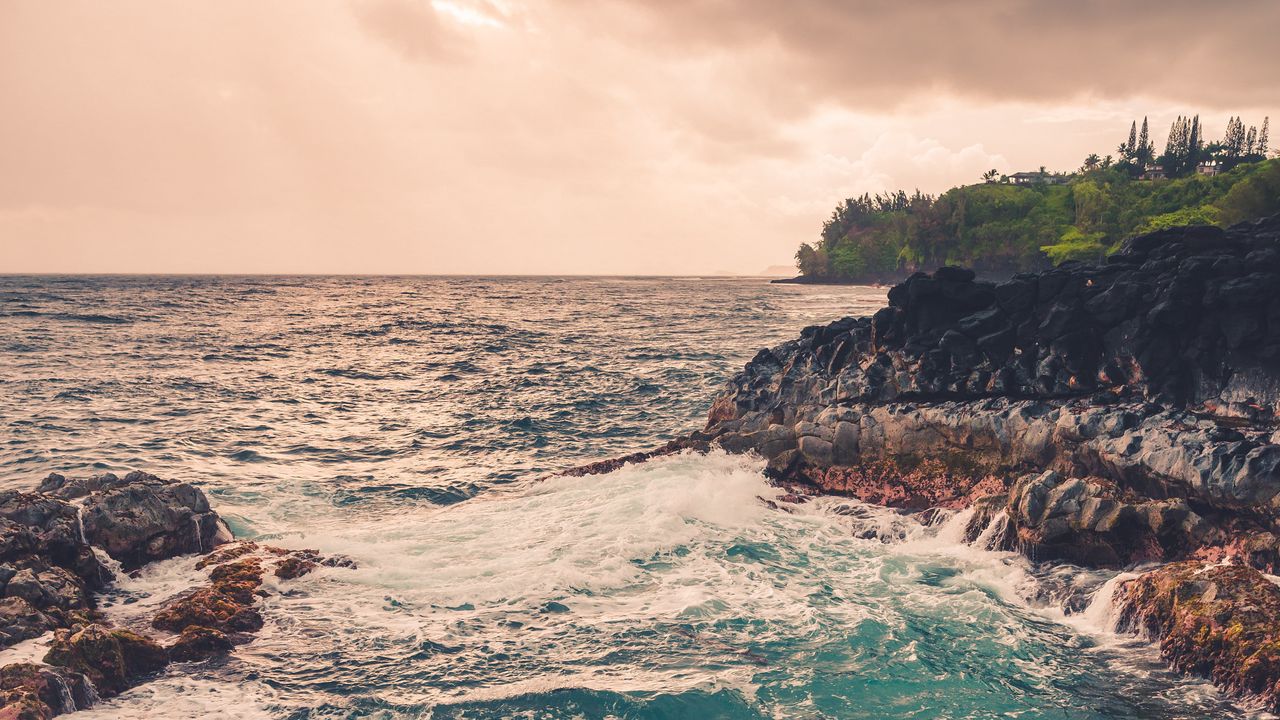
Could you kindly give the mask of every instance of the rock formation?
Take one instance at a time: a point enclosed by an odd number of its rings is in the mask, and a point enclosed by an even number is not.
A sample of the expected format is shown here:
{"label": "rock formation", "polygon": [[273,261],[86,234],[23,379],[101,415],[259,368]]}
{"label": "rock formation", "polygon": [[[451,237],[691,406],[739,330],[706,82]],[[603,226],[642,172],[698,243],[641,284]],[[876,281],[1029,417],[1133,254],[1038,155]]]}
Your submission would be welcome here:
{"label": "rock formation", "polygon": [[[341,556],[324,557],[314,550],[288,550],[246,542],[232,543],[232,535],[197,487],[134,471],[123,478],[108,474],[72,480],[52,473],[34,493],[0,492],[0,649],[53,631],[53,641],[42,663],[17,663],[0,667],[0,720],[41,720],[88,707],[102,697],[115,696],[174,662],[193,662],[230,652],[237,643],[247,642],[264,623],[257,606],[268,567],[281,579],[295,579],[321,566],[355,567],[353,562]],[[152,617],[151,628],[177,635],[167,646],[135,629],[113,627],[95,607],[94,593],[112,583],[111,561],[127,572],[153,561],[192,554],[207,554],[196,566],[209,571],[209,583],[175,598]]]}
{"label": "rock formation", "polygon": [[[987,536],[1038,561],[1059,560],[1094,567],[1125,567],[1139,563],[1189,561],[1130,584],[1128,626],[1150,629],[1178,668],[1208,675],[1232,690],[1257,694],[1276,710],[1280,664],[1248,653],[1263,646],[1252,622],[1280,623],[1271,600],[1256,614],[1242,597],[1275,595],[1259,572],[1280,572],[1280,220],[1279,216],[1230,228],[1183,227],[1133,238],[1099,267],[1070,262],[1048,272],[1018,275],[1001,284],[975,281],[973,272],[953,267],[914,275],[888,292],[888,306],[874,315],[805,328],[797,339],[758,353],[714,401],[705,430],[672,442],[653,454],[717,445],[731,452],[755,452],[767,460],[767,475],[796,494],[831,493],[907,510],[975,507],[970,539],[994,521],[1004,525]],[[1223,602],[1174,603],[1206,582],[1184,568],[1229,562],[1212,580]],[[1191,628],[1209,627],[1228,639],[1227,646],[1197,654]],[[1234,620],[1220,628],[1224,601],[1232,604]],[[609,461],[577,470],[581,474],[611,469]]]}

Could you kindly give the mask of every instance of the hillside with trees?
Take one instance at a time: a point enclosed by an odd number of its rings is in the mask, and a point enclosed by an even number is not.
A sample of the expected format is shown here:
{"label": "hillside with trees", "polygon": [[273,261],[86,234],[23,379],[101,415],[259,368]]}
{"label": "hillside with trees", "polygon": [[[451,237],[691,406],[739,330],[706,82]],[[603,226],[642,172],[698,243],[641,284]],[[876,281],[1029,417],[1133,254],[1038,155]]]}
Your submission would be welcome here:
{"label": "hillside with trees", "polygon": [[903,191],[849,198],[841,203],[824,224],[819,242],[802,244],[795,257],[804,282],[895,282],[918,270],[931,270],[944,265],[962,265],[992,276],[1043,269],[1067,260],[1099,261],[1131,235],[1174,226],[1201,224],[1225,225],[1280,212],[1280,158],[1268,160],[1269,120],[1247,128],[1240,118],[1231,118],[1222,140],[1205,142],[1198,116],[1178,119],[1172,124],[1163,154],[1158,154],[1146,120],[1135,122],[1114,156],[1089,155],[1074,173],[1024,172],[1006,176],[993,169],[982,176],[983,183],[953,188],[937,196]]}

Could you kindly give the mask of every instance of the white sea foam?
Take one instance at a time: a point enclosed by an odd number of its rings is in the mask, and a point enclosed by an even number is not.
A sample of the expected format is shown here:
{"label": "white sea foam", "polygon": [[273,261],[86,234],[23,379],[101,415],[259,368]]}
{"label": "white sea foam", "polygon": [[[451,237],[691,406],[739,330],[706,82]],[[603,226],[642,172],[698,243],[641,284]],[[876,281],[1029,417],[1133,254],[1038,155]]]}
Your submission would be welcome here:
{"label": "white sea foam", "polygon": [[53,632],[49,631],[37,637],[22,641],[0,651],[0,666],[15,663],[40,663],[48,650],[53,638]]}
{"label": "white sea foam", "polygon": [[[763,480],[759,460],[714,453],[668,457],[601,476],[563,478],[492,492],[458,505],[403,513],[352,526],[321,518],[286,543],[352,555],[361,569],[326,568],[280,586],[262,605],[267,624],[255,641],[236,650],[235,676],[251,672],[274,686],[296,688],[285,695],[269,695],[260,681],[237,681],[250,692],[231,706],[228,717],[257,717],[275,707],[313,707],[335,696],[306,690],[310,683],[345,684],[393,706],[423,708],[444,704],[487,702],[562,689],[641,693],[735,690],[747,699],[758,697],[760,663],[773,663],[766,648],[786,648],[787,686],[803,686],[807,675],[875,672],[879,667],[926,668],[940,641],[978,646],[991,663],[1007,663],[1025,678],[1038,678],[1039,702],[1070,702],[1070,694],[1051,679],[1067,669],[1043,656],[1047,642],[1088,649],[1082,634],[1105,626],[1105,585],[1088,611],[1074,617],[1033,599],[1036,578],[1024,557],[961,542],[973,512],[961,510],[928,527],[896,511],[823,497],[783,513],[759,501],[778,493]],[[168,677],[115,699],[98,717],[187,718],[224,701],[220,684]],[[139,601],[109,609],[116,621],[139,621],[167,597],[203,579],[190,557],[155,564],[121,585]],[[854,529],[878,526],[901,542],[858,539]],[[1028,619],[1036,616],[1056,622],[1056,631]],[[339,704],[332,711],[336,717],[356,712]],[[980,535],[991,540],[999,530],[991,526]]]}
{"label": "white sea foam", "polygon": [[213,718],[229,720],[262,720],[280,716],[271,707],[273,695],[269,688],[254,682],[229,683],[222,679],[210,679],[172,672],[135,688],[119,696],[99,703],[74,715],[75,720],[206,720]]}

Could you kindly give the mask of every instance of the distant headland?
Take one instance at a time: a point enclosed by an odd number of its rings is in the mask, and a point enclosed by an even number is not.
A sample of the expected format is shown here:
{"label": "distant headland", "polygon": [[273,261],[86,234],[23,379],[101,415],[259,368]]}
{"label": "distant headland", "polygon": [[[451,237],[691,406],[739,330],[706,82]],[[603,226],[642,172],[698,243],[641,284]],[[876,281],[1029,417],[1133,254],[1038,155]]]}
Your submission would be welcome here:
{"label": "distant headland", "polygon": [[1191,225],[1227,225],[1280,212],[1280,158],[1269,159],[1269,118],[1260,126],[1246,126],[1240,118],[1231,118],[1222,140],[1205,142],[1198,115],[1174,121],[1163,153],[1157,156],[1146,119],[1132,124],[1127,138],[1112,155],[1089,154],[1074,173],[1049,172],[1046,168],[1008,174],[992,169],[983,174],[981,183],[953,188],[937,196],[901,191],[850,198],[840,203],[825,223],[817,244],[802,243],[795,256],[800,276],[773,282],[796,283],[867,284],[893,283],[916,271],[929,271],[945,265],[961,265],[993,278],[1043,270],[1066,260],[1097,262],[1118,249],[1125,238],[1166,228]]}

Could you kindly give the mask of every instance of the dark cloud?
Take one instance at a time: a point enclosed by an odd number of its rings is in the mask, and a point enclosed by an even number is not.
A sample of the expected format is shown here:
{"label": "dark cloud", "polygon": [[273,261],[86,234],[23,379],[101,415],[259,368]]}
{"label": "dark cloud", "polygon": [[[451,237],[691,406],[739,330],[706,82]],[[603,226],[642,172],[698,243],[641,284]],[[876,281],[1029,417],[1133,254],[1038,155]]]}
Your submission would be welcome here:
{"label": "dark cloud", "polygon": [[774,53],[777,61],[758,71],[759,83],[791,93],[805,92],[812,98],[831,98],[862,109],[892,107],[922,95],[943,93],[978,99],[1049,101],[1082,98],[1155,97],[1202,107],[1226,108],[1243,103],[1266,105],[1280,101],[1275,69],[1280,66],[1280,44],[1274,41],[1280,21],[1280,3],[1270,0],[966,0],[897,1],[893,0],[618,0],[568,0],[585,12],[625,19],[638,28],[632,38],[686,52]]}

